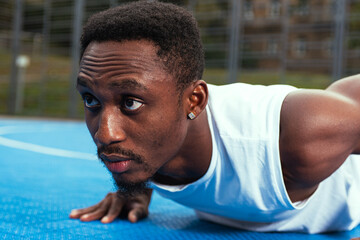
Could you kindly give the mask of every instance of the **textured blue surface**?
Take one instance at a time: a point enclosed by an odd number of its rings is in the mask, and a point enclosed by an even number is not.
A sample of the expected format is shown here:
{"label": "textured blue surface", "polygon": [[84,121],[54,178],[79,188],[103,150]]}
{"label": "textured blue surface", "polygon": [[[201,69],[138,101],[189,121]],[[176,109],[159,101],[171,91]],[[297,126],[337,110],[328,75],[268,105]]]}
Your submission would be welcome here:
{"label": "textured blue surface", "polygon": [[[166,239],[309,239],[313,240],[328,239],[349,239],[353,237],[360,237],[360,226],[350,232],[345,232],[322,235],[309,235],[293,233],[259,233],[242,231],[198,220],[192,210],[154,194],[150,207],[150,215],[147,219],[135,224],[119,219],[113,223],[104,225],[98,221],[87,223],[69,219],[68,215],[71,209],[85,207],[96,203],[104,197],[107,192],[114,190],[111,178],[107,172],[98,161],[61,156],[56,156],[57,149],[83,153],[95,153],[95,147],[91,140],[84,123],[74,122],[66,122],[0,119],[0,239]],[[17,148],[16,144],[27,147],[27,143],[34,144],[27,150]],[[40,151],[34,153],[36,146],[40,146]]]}

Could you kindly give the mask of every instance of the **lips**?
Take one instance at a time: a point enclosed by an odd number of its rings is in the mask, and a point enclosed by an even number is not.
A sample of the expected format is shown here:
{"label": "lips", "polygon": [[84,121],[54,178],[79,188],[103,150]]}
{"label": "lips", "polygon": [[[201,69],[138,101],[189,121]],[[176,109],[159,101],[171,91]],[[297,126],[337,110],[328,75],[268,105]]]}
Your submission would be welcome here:
{"label": "lips", "polygon": [[116,155],[112,154],[111,155],[101,154],[100,156],[106,166],[110,172],[115,173],[121,173],[125,172],[129,170],[130,166],[132,160],[131,159]]}
{"label": "lips", "polygon": [[129,168],[131,160],[127,160],[123,161],[115,162],[110,162],[106,161],[104,162],[109,171],[113,173],[121,173],[125,172],[130,169]]}

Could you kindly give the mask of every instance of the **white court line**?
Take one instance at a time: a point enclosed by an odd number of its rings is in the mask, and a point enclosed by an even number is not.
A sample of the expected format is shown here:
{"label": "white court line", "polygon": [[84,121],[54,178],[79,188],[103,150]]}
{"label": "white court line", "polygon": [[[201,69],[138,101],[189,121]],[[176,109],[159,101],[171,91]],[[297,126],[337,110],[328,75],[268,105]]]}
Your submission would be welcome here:
{"label": "white court line", "polygon": [[[79,152],[66,150],[38,145],[19,141],[10,139],[0,136],[0,145],[17,149],[25,150],[43,154],[62,157],[73,158],[88,160],[97,160],[98,158],[93,154]],[[13,127],[15,126],[10,126],[6,127],[1,127],[0,130],[0,135],[4,134],[5,132],[6,134],[13,133],[21,133],[19,126]],[[26,132],[30,132],[28,131],[23,131]]]}
{"label": "white court line", "polygon": [[20,126],[22,127],[16,126],[6,126],[0,127],[0,136],[2,135],[18,133],[25,133],[40,132],[49,132],[50,128],[51,127],[44,125],[46,126],[42,126],[41,129],[34,129],[34,127],[26,126]]}

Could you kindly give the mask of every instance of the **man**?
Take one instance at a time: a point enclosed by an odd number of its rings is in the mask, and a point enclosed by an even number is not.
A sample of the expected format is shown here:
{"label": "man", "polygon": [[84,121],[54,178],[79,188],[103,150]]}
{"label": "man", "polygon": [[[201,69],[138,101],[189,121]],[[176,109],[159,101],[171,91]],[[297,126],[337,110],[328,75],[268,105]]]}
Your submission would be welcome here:
{"label": "man", "polygon": [[91,207],[72,211],[69,217],[89,221],[100,219],[104,223],[112,222],[117,216],[124,215],[133,223],[147,216],[152,189],[156,189],[160,194],[184,205],[194,208],[200,218],[244,229],[258,231],[295,231],[313,233],[352,229],[360,223],[360,159],[356,155],[360,150],[360,81],[358,75],[338,81],[325,90],[300,90],[290,86],[254,86],[240,83],[224,86],[211,86],[201,80],[204,66],[203,52],[196,22],[189,12],[170,4],[140,1],[128,4],[99,13],[90,18],[84,29],[81,41],[82,51],[77,87],[84,100],[86,123],[97,147],[99,157],[111,173],[119,189],[116,193],[110,193],[99,203]]}

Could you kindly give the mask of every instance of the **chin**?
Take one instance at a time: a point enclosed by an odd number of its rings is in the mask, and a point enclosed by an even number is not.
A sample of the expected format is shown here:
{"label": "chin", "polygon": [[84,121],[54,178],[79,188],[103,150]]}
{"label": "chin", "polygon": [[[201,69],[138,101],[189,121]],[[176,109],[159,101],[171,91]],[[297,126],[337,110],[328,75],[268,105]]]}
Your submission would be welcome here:
{"label": "chin", "polygon": [[152,178],[152,175],[147,174],[135,173],[112,173],[112,176],[116,184],[120,184],[133,185],[142,183],[147,182]]}
{"label": "chin", "polygon": [[132,181],[124,179],[123,176],[119,176],[119,174],[113,174],[114,183],[117,189],[118,193],[118,194],[128,196],[136,196],[136,195],[145,193],[149,187],[148,184],[148,180],[149,178],[133,180]]}

